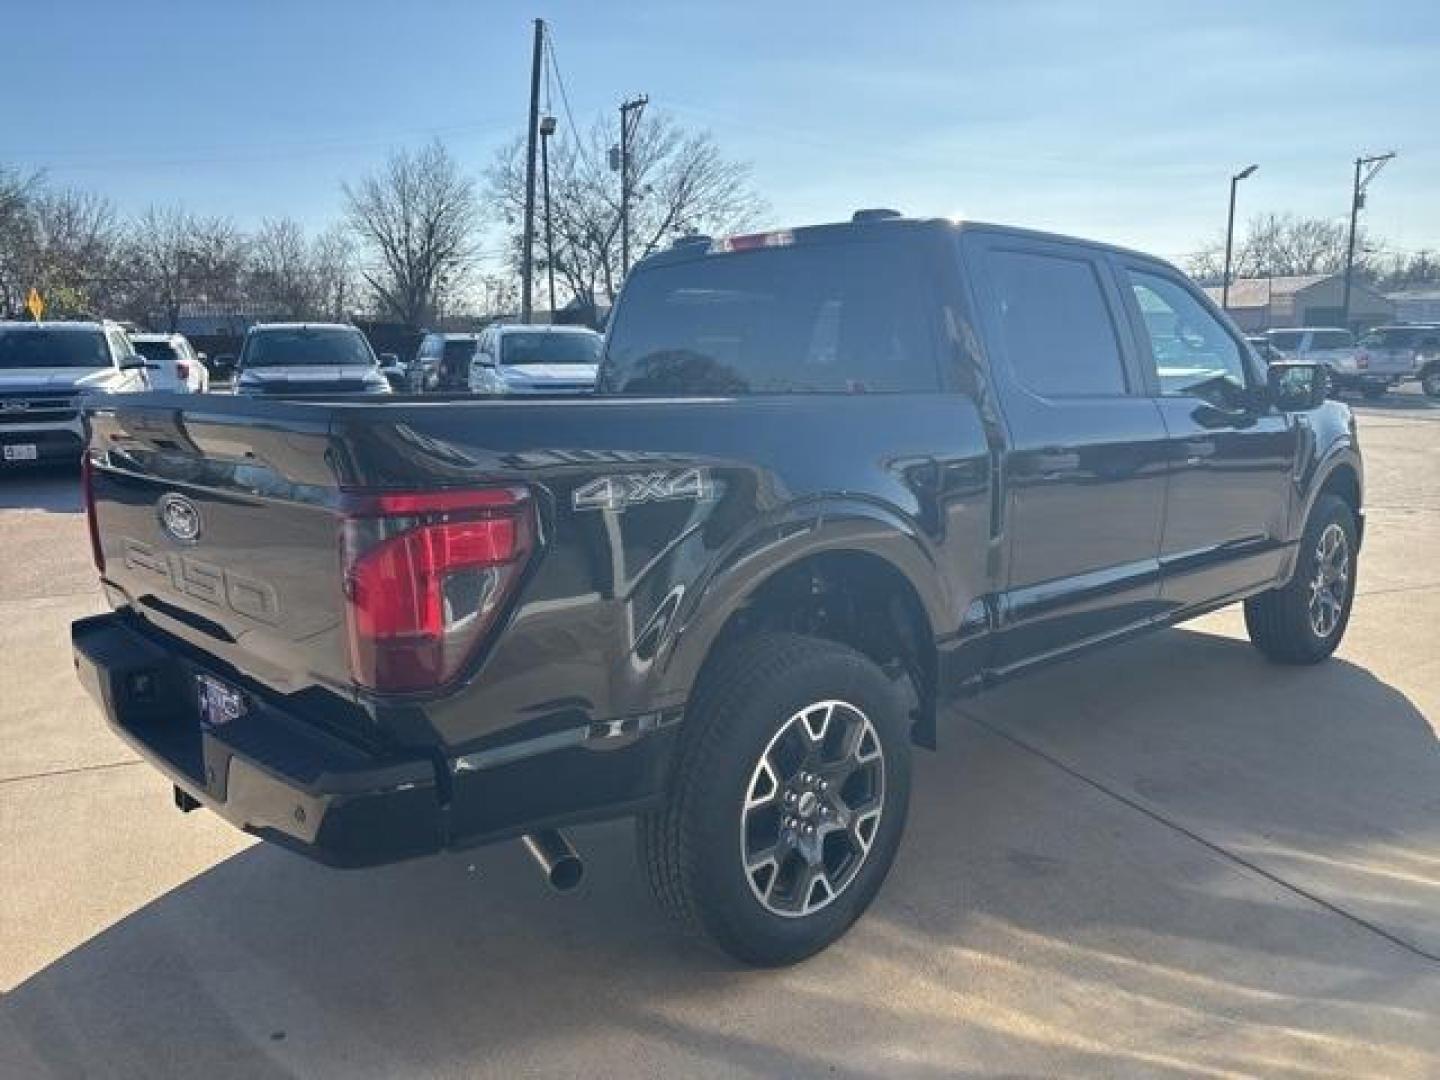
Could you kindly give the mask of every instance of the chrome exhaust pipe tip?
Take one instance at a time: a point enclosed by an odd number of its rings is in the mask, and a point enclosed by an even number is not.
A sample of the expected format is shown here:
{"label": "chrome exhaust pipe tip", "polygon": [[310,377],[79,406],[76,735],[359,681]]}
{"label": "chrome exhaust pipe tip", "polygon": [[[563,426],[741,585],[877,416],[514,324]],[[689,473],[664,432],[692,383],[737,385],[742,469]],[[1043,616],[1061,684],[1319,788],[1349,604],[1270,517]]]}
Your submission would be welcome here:
{"label": "chrome exhaust pipe tip", "polygon": [[524,846],[540,868],[550,886],[558,892],[570,891],[580,884],[584,874],[584,863],[567,838],[558,830],[551,829],[521,836]]}

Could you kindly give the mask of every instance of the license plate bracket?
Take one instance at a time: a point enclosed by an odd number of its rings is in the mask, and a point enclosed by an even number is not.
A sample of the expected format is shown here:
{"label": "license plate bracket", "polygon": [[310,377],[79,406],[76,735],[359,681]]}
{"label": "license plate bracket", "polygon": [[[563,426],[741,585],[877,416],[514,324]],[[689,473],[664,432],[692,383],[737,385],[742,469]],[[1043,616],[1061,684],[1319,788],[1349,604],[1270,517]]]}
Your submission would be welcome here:
{"label": "license plate bracket", "polygon": [[3,459],[7,462],[36,461],[38,457],[38,445],[33,443],[16,443],[4,445],[3,450]]}
{"label": "license plate bracket", "polygon": [[196,681],[199,712],[201,724],[206,727],[217,727],[226,725],[245,716],[249,710],[249,702],[243,691],[207,674],[196,674]]}

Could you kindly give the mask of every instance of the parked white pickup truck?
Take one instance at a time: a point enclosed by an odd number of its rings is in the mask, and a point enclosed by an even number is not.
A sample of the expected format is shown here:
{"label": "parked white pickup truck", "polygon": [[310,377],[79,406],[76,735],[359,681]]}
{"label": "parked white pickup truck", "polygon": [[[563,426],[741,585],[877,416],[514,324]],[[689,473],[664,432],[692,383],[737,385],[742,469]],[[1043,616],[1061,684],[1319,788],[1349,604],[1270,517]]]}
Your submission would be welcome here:
{"label": "parked white pickup truck", "polygon": [[137,354],[122,327],[110,322],[16,322],[0,322],[0,471],[37,462],[77,462],[85,440],[77,403],[82,394],[136,392],[151,389],[148,377],[151,364]]}

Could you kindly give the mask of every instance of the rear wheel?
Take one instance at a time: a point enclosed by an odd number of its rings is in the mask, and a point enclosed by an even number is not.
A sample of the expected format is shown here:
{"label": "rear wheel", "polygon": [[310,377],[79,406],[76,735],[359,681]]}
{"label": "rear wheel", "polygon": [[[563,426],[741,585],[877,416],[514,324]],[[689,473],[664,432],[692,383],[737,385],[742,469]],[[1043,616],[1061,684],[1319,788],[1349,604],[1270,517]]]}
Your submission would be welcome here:
{"label": "rear wheel", "polygon": [[1354,514],[1348,504],[1333,494],[1322,495],[1313,509],[1302,540],[1295,571],[1289,583],[1245,601],[1246,628],[1253,644],[1270,659],[1284,663],[1311,664],[1327,658],[1339,644],[1348,622],[1355,591],[1357,533]]}
{"label": "rear wheel", "polygon": [[640,856],[660,905],[742,962],[769,966],[796,962],[838,939],[869,905],[888,872],[903,832],[909,793],[909,746],[903,706],[891,683],[876,665],[847,646],[799,635],[763,633],[739,642],[714,662],[692,700],[676,769],[665,804],[638,821]]}

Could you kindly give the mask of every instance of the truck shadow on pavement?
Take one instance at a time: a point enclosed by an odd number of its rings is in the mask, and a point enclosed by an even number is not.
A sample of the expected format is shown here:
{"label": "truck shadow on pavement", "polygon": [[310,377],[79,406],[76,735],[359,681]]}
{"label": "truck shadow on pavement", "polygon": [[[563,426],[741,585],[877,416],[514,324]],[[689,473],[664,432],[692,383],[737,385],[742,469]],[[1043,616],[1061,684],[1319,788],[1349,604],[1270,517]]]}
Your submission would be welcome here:
{"label": "truck shadow on pavement", "polygon": [[0,473],[0,510],[13,509],[26,509],[46,511],[54,513],[81,513],[83,508],[78,469],[71,467],[48,466],[41,468],[30,468],[12,473]]}
{"label": "truck shadow on pavement", "polygon": [[877,905],[836,948],[787,972],[747,972],[677,935],[648,902],[625,825],[576,830],[591,875],[576,895],[551,896],[516,844],[369,871],[331,872],[268,846],[251,847],[126,917],[23,983],[0,1003],[0,1044],[13,1039],[27,1071],[65,1075],[252,1077],[303,1075],[957,1075],[1269,1073],[1419,1075],[1435,1062],[1439,966],[1422,953],[1440,954],[1440,755],[1432,728],[1405,696],[1343,660],[1304,672],[1267,666],[1244,643],[1206,633],[1174,630],[1049,672],[965,705],[943,730],[939,754],[918,753],[910,834]]}

